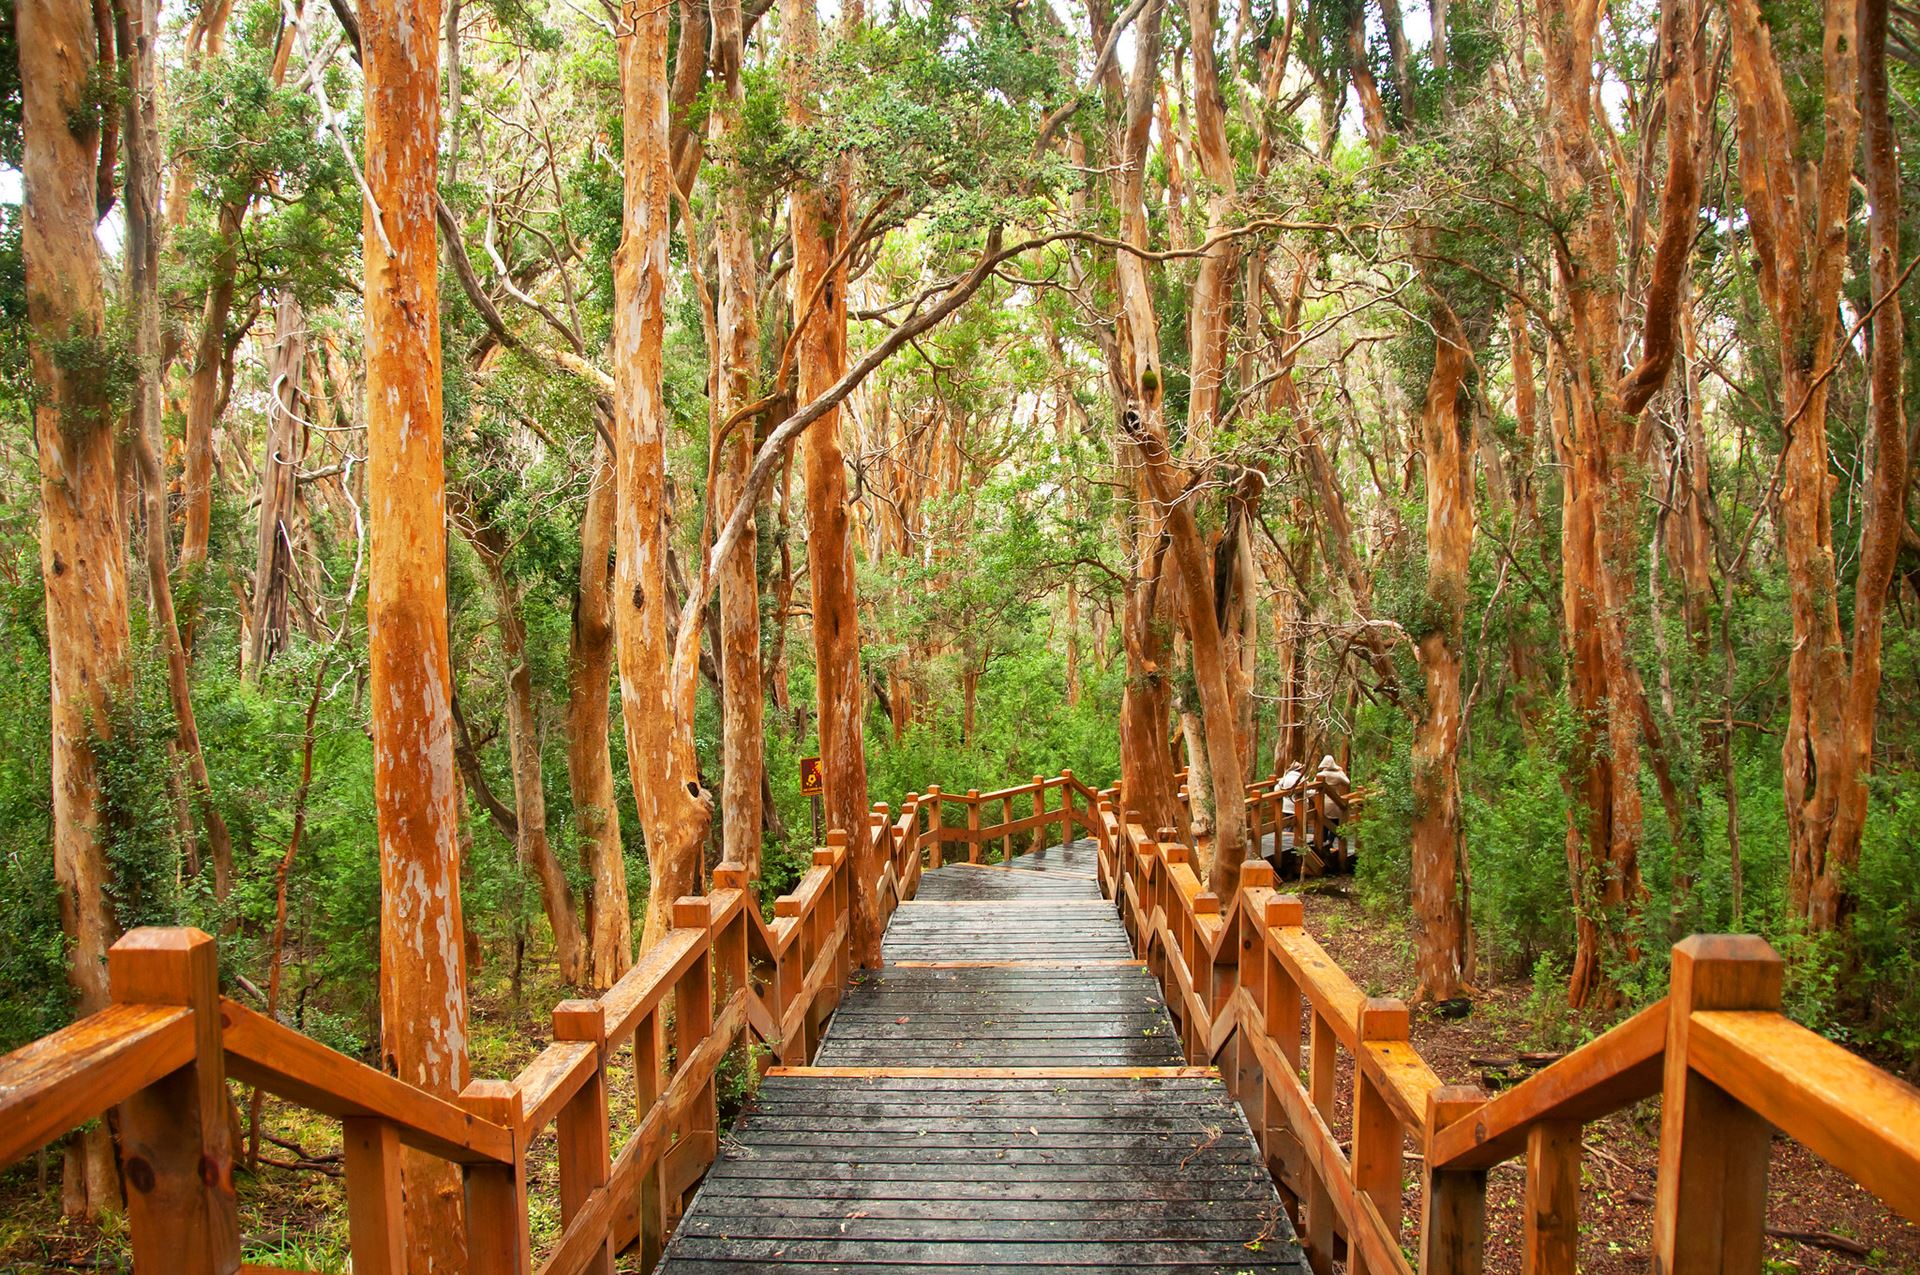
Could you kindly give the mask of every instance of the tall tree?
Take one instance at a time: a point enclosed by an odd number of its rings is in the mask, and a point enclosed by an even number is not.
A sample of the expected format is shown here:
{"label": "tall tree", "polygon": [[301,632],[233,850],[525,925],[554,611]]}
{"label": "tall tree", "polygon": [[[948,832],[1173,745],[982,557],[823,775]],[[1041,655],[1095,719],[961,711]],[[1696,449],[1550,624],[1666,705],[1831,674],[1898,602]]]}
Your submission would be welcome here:
{"label": "tall tree", "polygon": [[[368,618],[375,795],[381,871],[381,1047],[384,1070],[435,1095],[452,1098],[467,1084],[467,999],[457,837],[458,784],[453,753],[446,583],[446,501],[442,431],[440,310],[435,215],[439,126],[440,0],[366,0],[359,11],[365,79],[366,181],[364,223],[369,536]],[[462,1186],[456,1166],[411,1148],[402,1154],[408,1266],[416,1274],[465,1267]]]}
{"label": "tall tree", "polygon": [[[1729,75],[1736,107],[1740,178],[1761,292],[1776,330],[1785,441],[1778,521],[1787,565],[1794,641],[1787,672],[1789,701],[1782,747],[1792,905],[1817,931],[1842,925],[1850,906],[1846,881],[1861,849],[1881,672],[1881,636],[1888,588],[1904,522],[1907,460],[1898,369],[1897,224],[1898,176],[1890,171],[1892,138],[1883,132],[1884,62],[1863,82],[1875,120],[1869,153],[1874,340],[1871,476],[1860,543],[1851,644],[1841,627],[1831,494],[1828,413],[1834,371],[1841,359],[1839,294],[1848,258],[1848,215],[1861,122],[1860,0],[1827,0],[1823,7],[1823,145],[1817,165],[1802,161],[1801,116],[1790,96],[1769,25],[1755,0],[1731,0]],[[1883,11],[1870,17],[1866,33],[1884,48]]]}
{"label": "tall tree", "polygon": [[[117,410],[109,378],[116,350],[106,330],[102,267],[96,229],[96,173],[100,162],[101,120],[94,84],[105,71],[92,7],[80,0],[22,0],[16,11],[24,132],[22,246],[35,387],[34,428],[40,480],[40,550],[51,686],[53,854],[63,928],[71,944],[70,973],[80,1013],[97,1012],[107,1005],[106,952],[119,931],[109,897],[107,802],[95,744],[113,733],[116,707],[130,691],[128,588],[116,434]],[[68,1153],[63,1207],[69,1214],[96,1213],[118,1205],[117,1172],[107,1131],[100,1125],[77,1139]]]}
{"label": "tall tree", "polygon": [[[874,881],[878,870],[865,843],[868,795],[863,722],[864,701],[854,562],[839,408],[834,405],[804,430],[800,443],[808,522],[808,552],[819,737],[826,827],[849,833],[859,881]],[[788,219],[793,238],[792,305],[800,330],[795,343],[796,398],[802,404],[818,398],[843,377],[846,369],[847,277],[841,246],[848,231],[845,181],[823,183],[805,174],[791,188]],[[814,0],[783,0],[787,117],[792,127],[805,128],[812,120],[819,35]],[[863,964],[878,963],[880,919],[866,890],[855,897],[854,948]]]}
{"label": "tall tree", "polygon": [[[664,5],[632,8],[618,35],[623,97],[624,194],[621,244],[614,258],[613,415],[616,485],[614,600],[622,706],[631,772],[646,843],[651,882],[642,943],[650,946],[670,928],[672,902],[699,888],[702,850],[712,818],[712,800],[701,782],[693,746],[694,680],[675,676],[668,563],[671,509],[667,494],[666,454],[667,416],[662,383],[671,186],[666,87],[668,16]],[[683,635],[697,644],[697,632]]]}
{"label": "tall tree", "polygon": [[[755,257],[751,233],[751,204],[743,182],[744,31],[740,0],[713,0],[712,66],[719,89],[710,125],[716,146],[724,158],[717,254],[718,366],[715,370],[717,417],[726,422],[753,400],[759,356]],[[724,857],[758,876],[761,855],[765,693],[762,685],[757,537],[750,528],[717,566],[720,586],[724,738],[722,810]],[[733,422],[731,433],[716,443],[714,496],[717,517],[726,518],[741,498],[753,458],[753,417]]]}
{"label": "tall tree", "polygon": [[615,473],[610,451],[603,440],[596,439],[591,483],[581,531],[581,564],[570,635],[568,705],[568,773],[577,833],[589,882],[587,913],[589,984],[598,990],[611,986],[631,965],[633,937],[609,738],[609,704],[614,655],[613,549],[615,502]]}

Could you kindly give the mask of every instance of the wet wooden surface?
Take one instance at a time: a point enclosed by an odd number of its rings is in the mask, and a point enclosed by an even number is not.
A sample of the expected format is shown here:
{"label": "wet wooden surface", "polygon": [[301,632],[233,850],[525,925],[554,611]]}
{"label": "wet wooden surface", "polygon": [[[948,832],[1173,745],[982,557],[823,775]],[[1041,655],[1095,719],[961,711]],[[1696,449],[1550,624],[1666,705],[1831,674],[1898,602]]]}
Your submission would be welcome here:
{"label": "wet wooden surface", "polygon": [[666,1249],[666,1269],[679,1275],[768,1272],[778,1275],[1075,1271],[1304,1274],[1292,1231],[1241,1113],[1215,1074],[1187,1068],[1155,981],[1132,957],[1115,913],[1100,900],[1089,842],[1017,857],[1011,866],[952,865],[923,875],[918,898],[897,911],[884,942],[885,969],[863,973],[837,1011],[812,1068],[785,1068],[766,1076]]}

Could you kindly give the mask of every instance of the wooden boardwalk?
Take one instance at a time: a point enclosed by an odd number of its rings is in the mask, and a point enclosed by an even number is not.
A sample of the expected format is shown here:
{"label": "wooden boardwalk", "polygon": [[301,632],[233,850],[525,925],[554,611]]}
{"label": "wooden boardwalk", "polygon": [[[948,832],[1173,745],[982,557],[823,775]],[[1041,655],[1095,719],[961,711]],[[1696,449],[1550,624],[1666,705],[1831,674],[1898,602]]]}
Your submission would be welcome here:
{"label": "wooden boardwalk", "polygon": [[861,975],[835,1014],[812,1067],[773,1069],[732,1131],[664,1253],[673,1275],[755,1272],[868,1275],[977,1271],[1090,1271],[1302,1275],[1307,1267],[1245,1119],[1212,1069],[1188,1067],[1156,982],[1133,956],[1113,907],[1099,894],[1091,841],[1017,857],[1011,867],[959,864],[923,873],[916,898],[896,910],[884,940],[884,968]]}

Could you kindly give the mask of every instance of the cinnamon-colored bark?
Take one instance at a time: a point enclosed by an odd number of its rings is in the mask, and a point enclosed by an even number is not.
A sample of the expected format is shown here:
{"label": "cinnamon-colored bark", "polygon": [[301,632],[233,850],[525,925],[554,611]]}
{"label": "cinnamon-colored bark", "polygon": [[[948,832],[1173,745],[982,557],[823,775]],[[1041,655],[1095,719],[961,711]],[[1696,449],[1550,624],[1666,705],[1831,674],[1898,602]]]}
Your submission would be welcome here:
{"label": "cinnamon-colored bark", "polygon": [[568,776],[582,858],[590,883],[587,904],[588,984],[597,990],[609,987],[631,966],[633,941],[628,893],[609,740],[610,692],[614,660],[613,546],[615,503],[614,463],[604,442],[596,440],[591,483],[581,531],[581,567],[570,636],[568,702]]}
{"label": "cinnamon-colored bark", "polygon": [[673,603],[668,583],[669,504],[666,480],[666,411],[662,393],[662,352],[672,178],[669,166],[667,75],[668,16],[662,5],[628,5],[618,35],[624,106],[623,238],[614,260],[614,417],[616,486],[614,602],[623,716],[634,788],[647,846],[650,884],[642,946],[652,944],[670,928],[672,901],[699,890],[702,849],[712,817],[711,798],[701,783],[693,745],[694,679],[676,677],[670,625]]}
{"label": "cinnamon-colored bark", "polygon": [[245,670],[256,678],[275,654],[286,646],[289,624],[289,590],[293,559],[293,527],[301,437],[297,408],[301,373],[305,360],[305,316],[291,290],[282,294],[276,310],[274,343],[269,365],[269,403],[266,439],[261,462],[254,581]]}
{"label": "cinnamon-colored bark", "polygon": [[[92,740],[112,730],[113,708],[130,688],[128,599],[115,427],[109,395],[97,375],[55,355],[62,342],[105,342],[102,269],[95,231],[95,173],[100,140],[87,106],[98,55],[92,12],[84,0],[20,0],[16,14],[24,129],[22,237],[33,375],[39,396],[34,406],[34,431],[41,483],[40,542],[50,673],[53,858],[63,928],[71,945],[69,971],[81,1015],[107,1005],[106,952],[119,930],[109,900],[104,797]],[[117,1168],[104,1126],[79,1138],[68,1153],[63,1208],[69,1213],[96,1213],[118,1205]]]}
{"label": "cinnamon-colored bark", "polygon": [[[434,213],[437,171],[440,5],[437,0],[366,0],[359,11],[364,69],[368,200],[364,222],[369,525],[369,634],[375,797],[381,868],[381,1050],[384,1070],[444,1098],[456,1096],[467,1082],[467,1012],[457,842],[457,783],[451,734],[437,246]],[[403,1159],[408,1265],[414,1273],[465,1267],[462,1185],[455,1166],[409,1149]]]}
{"label": "cinnamon-colored bark", "polygon": [[[757,877],[761,861],[764,740],[757,536],[750,526],[717,567],[722,635],[723,767],[722,817],[724,858]],[[751,239],[750,206],[742,189],[724,191],[716,246],[718,365],[715,370],[717,419],[725,421],[754,399],[759,348],[755,256]],[[740,0],[713,0],[713,70],[720,84],[711,124],[717,146],[726,153],[739,132],[745,95],[742,65],[744,37]],[[718,516],[724,520],[740,501],[752,463],[753,431],[750,420],[737,425],[715,456],[714,500]],[[738,161],[729,160],[723,181],[736,188],[741,178]]]}
{"label": "cinnamon-colored bark", "polygon": [[548,835],[538,719],[526,649],[527,636],[519,589],[506,568],[507,539],[499,529],[482,523],[470,529],[467,536],[480,559],[494,597],[497,627],[506,674],[505,691],[512,783],[516,851],[523,866],[533,873],[538,885],[543,910],[554,937],[557,962],[562,980],[577,985],[587,980],[586,946],[569,884],[554,852]]}
{"label": "cinnamon-colored bark", "polygon": [[[806,427],[799,442],[807,501],[809,574],[826,828],[848,831],[858,882],[874,882],[879,869],[866,836],[868,795],[863,732],[863,689],[852,542],[840,413],[836,407]],[[802,179],[793,188],[788,212],[795,245],[791,289],[796,313],[818,290],[821,302],[804,318],[795,358],[798,402],[811,402],[841,378],[846,368],[846,274],[844,265],[830,269],[847,229],[844,187],[826,192],[814,181]],[[818,35],[812,0],[786,0],[782,12],[788,60],[787,117],[797,126],[812,118],[812,66]],[[869,888],[855,891],[854,952],[863,965],[878,963],[880,923]]]}

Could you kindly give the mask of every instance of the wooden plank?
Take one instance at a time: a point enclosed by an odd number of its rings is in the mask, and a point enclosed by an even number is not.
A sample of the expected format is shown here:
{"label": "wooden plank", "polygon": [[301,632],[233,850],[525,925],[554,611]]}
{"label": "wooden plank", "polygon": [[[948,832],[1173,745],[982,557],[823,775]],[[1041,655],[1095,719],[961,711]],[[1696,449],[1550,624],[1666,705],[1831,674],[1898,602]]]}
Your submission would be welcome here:
{"label": "wooden plank", "polygon": [[1497,1097],[1469,1117],[1450,1126],[1435,1136],[1432,1151],[1436,1166],[1486,1169],[1524,1151],[1529,1126],[1544,1119],[1589,1122],[1659,1092],[1668,1010],[1663,999]]}
{"label": "wooden plank", "polygon": [[375,1118],[394,1122],[405,1144],[459,1164],[509,1163],[514,1155],[513,1134],[472,1111],[445,1101],[329,1049],[224,997],[220,1005],[229,1074],[308,1109],[337,1118]]}
{"label": "wooden plank", "polygon": [[992,968],[1015,969],[1079,969],[1105,967],[1145,967],[1145,961],[1135,958],[1103,958],[1093,959],[1071,958],[1042,958],[1022,960],[995,959],[991,960],[904,960],[887,962],[888,968],[911,969],[975,969]]}
{"label": "wooden plank", "polygon": [[1692,1014],[1688,1061],[1700,1074],[1872,1192],[1911,1222],[1920,1223],[1920,1091],[1842,1048],[1773,1012],[1705,1011]]}
{"label": "wooden plank", "polygon": [[183,1006],[115,1004],[0,1058],[0,1169],[7,1166],[187,1064],[195,1055],[194,1011]]}

